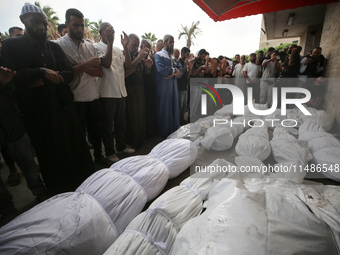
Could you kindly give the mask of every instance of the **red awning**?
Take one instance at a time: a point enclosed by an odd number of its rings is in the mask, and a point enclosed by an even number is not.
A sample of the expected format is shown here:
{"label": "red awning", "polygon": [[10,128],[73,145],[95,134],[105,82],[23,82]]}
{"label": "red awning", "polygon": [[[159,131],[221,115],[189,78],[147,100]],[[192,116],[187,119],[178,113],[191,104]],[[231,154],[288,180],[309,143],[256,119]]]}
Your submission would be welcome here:
{"label": "red awning", "polygon": [[220,21],[247,16],[280,11],[280,10],[293,9],[300,7],[309,6],[319,4],[325,4],[340,1],[334,0],[192,0],[205,12],[215,21]]}

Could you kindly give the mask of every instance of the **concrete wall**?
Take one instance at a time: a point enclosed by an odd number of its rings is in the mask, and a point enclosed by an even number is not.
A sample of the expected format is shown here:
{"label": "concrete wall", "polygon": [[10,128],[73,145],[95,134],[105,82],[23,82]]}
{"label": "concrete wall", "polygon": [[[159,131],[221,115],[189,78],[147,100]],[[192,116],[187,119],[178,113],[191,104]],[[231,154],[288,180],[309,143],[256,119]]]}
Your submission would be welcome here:
{"label": "concrete wall", "polygon": [[[320,46],[321,36],[323,26],[321,23],[320,25],[314,26],[310,26],[306,29],[301,37],[300,44],[298,45],[301,45],[303,49],[301,55],[303,55],[303,56],[307,54],[309,50],[311,50],[318,46]],[[314,37],[313,39],[313,34],[311,33],[314,33]]]}
{"label": "concrete wall", "polygon": [[[292,37],[290,38],[283,38],[272,40],[262,40],[260,39],[259,49],[271,47],[274,47],[278,46],[282,44],[289,43],[293,43],[294,41],[298,41],[298,43],[296,44],[300,45],[300,38],[298,37]],[[262,31],[261,33],[263,34]]]}
{"label": "concrete wall", "polygon": [[340,3],[331,3],[333,4],[328,4],[325,17],[322,33],[321,41],[320,45],[323,49],[322,53],[328,60],[326,68],[325,77],[330,78],[338,78],[336,79],[331,79],[327,86],[324,107],[325,110],[335,117],[336,121],[335,123],[337,131],[340,132],[340,65]]}
{"label": "concrete wall", "polygon": [[[279,46],[279,45],[287,43],[291,43],[295,41],[298,41],[298,45],[300,45],[300,37],[296,37],[282,38],[271,40],[267,40],[267,36],[261,31],[260,32],[260,36],[259,49],[273,47]],[[262,15],[262,22],[261,27],[264,28],[264,19]]]}

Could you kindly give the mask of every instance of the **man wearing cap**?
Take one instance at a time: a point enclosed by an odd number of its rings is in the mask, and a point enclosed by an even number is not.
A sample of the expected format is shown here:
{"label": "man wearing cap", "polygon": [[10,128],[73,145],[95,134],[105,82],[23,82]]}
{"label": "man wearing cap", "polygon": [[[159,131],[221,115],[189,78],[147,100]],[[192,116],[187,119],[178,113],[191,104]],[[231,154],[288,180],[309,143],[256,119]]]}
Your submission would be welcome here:
{"label": "man wearing cap", "polygon": [[73,70],[61,48],[56,44],[46,40],[48,19],[45,14],[39,7],[27,3],[22,9],[20,18],[25,26],[25,32],[23,36],[3,40],[3,54],[2,65],[17,72],[12,81],[17,90],[17,101],[31,139],[37,154],[41,172],[47,188],[52,194],[73,191],[94,171],[94,166],[84,138],[81,134],[81,127],[74,107],[73,96],[68,84],[73,78]]}
{"label": "man wearing cap", "polygon": [[156,70],[155,74],[156,78],[156,106],[158,123],[159,131],[162,136],[166,137],[179,128],[179,118],[178,97],[177,78],[181,76],[182,66],[179,64],[177,69],[174,64],[174,59],[172,55],[174,47],[174,37],[170,35],[165,35],[163,39],[164,44],[163,49],[155,54],[155,64]]}

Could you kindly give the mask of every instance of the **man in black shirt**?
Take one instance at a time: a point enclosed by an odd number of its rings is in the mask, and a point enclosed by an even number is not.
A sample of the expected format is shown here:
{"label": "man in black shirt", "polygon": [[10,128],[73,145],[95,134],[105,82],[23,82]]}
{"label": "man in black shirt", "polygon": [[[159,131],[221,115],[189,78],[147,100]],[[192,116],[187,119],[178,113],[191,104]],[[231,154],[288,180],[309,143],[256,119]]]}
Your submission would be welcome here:
{"label": "man in black shirt", "polygon": [[27,130],[36,151],[39,162],[41,172],[47,188],[52,194],[73,191],[94,171],[94,165],[83,134],[73,101],[73,95],[68,84],[73,80],[73,69],[60,46],[52,42],[46,40],[47,30],[47,18],[43,11],[37,6],[28,4],[23,7],[20,18],[26,27],[24,36],[4,40],[2,49],[3,57],[2,65],[17,72],[12,81],[17,90],[16,96],[19,107],[23,115]]}
{"label": "man in black shirt", "polygon": [[198,54],[194,61],[191,77],[195,77],[198,78],[203,77],[208,70],[207,66],[205,62],[205,58],[207,53],[205,49],[201,49],[198,53]]}
{"label": "man in black shirt", "polygon": [[188,93],[189,82],[191,70],[189,63],[190,48],[184,47],[181,50],[181,57],[179,61],[183,68],[182,71],[182,75],[178,80],[179,101],[180,125],[184,125],[186,122],[184,116],[187,109]]}
{"label": "man in black shirt", "polygon": [[[277,83],[278,91],[278,108],[282,107],[281,106],[281,88],[284,87],[297,87],[298,85],[298,80],[297,78],[299,73],[300,67],[300,57],[298,49],[296,45],[292,44],[291,44],[288,49],[288,55],[285,60],[281,67],[281,71],[282,77]],[[287,93],[287,98],[296,98],[298,95],[295,93]]]}

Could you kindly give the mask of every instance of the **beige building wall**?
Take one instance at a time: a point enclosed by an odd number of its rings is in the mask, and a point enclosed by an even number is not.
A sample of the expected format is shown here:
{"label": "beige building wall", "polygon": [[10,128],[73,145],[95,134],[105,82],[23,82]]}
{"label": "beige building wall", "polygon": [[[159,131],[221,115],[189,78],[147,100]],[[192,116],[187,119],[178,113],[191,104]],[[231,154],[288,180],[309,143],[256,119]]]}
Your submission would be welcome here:
{"label": "beige building wall", "polygon": [[313,50],[316,47],[320,46],[321,37],[323,26],[323,24],[321,24],[317,26],[310,26],[306,29],[301,37],[300,44],[298,44],[302,46],[302,51],[301,55],[303,56],[307,55],[307,54],[309,50]]}
{"label": "beige building wall", "polygon": [[338,132],[340,131],[340,64],[340,3],[331,3],[333,4],[328,4],[325,17],[322,33],[320,46],[321,46],[323,50],[322,53],[328,61],[327,63],[325,75],[328,78],[332,78],[328,84],[326,90],[324,109],[333,116],[334,116],[336,120],[335,124]]}
{"label": "beige building wall", "polygon": [[[279,46],[279,45],[287,43],[291,43],[297,41],[298,41],[298,46],[300,42],[300,37],[296,37],[282,38],[271,40],[267,40],[267,38],[265,34],[261,31],[260,38],[259,49],[273,47]],[[262,15],[262,22],[261,27],[264,28],[264,20]]]}

